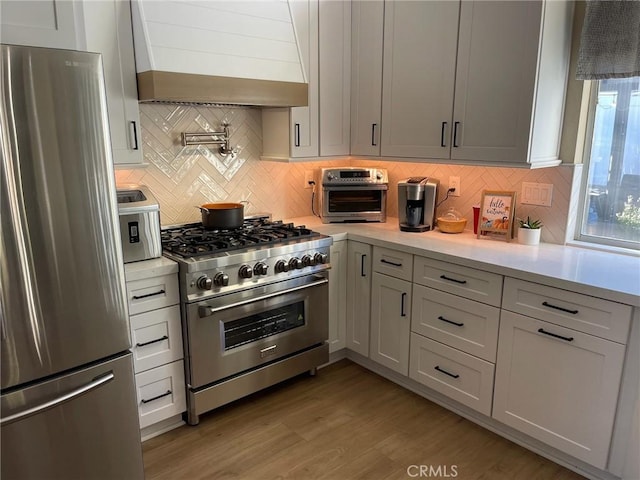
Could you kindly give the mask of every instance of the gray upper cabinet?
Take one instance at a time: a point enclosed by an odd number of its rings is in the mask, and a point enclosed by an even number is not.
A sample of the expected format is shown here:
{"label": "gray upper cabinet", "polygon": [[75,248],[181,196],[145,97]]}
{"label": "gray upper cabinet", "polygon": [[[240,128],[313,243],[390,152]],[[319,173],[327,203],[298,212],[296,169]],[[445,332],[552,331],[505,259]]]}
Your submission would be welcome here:
{"label": "gray upper cabinet", "polygon": [[391,157],[432,158],[448,158],[450,143],[445,136],[450,135],[455,75],[458,22],[460,3],[454,1],[424,2],[398,1],[385,3],[384,34],[384,56],[381,155]]}
{"label": "gray upper cabinet", "polygon": [[380,134],[382,107],[382,65],[384,6],[384,2],[356,1],[352,3],[352,21],[351,34],[352,56],[351,87],[351,154],[380,156]]}
{"label": "gray upper cabinet", "polygon": [[[573,3],[568,1],[441,1],[417,2],[385,1],[383,15],[378,4],[354,5],[352,23],[354,66],[352,86],[352,154],[443,161],[454,163],[543,166],[557,165],[569,60]],[[376,55],[375,45],[384,42],[383,53]],[[382,99],[381,114],[376,117],[380,95]],[[377,82],[380,77],[382,81],[381,96]]]}
{"label": "gray upper cabinet", "polygon": [[287,108],[263,108],[262,113],[263,139],[263,152],[262,159],[280,161],[302,161],[320,157],[348,155],[350,150],[350,124],[351,24],[351,3],[328,0],[297,0],[290,2],[299,50],[308,83],[308,106]]}
{"label": "gray upper cabinet", "polygon": [[1,43],[29,46],[77,50],[84,33],[84,28],[75,20],[81,16],[82,4],[71,0],[43,0],[27,2],[23,0],[3,0],[0,4],[0,16],[1,22],[0,37]]}
{"label": "gray upper cabinet", "polygon": [[96,52],[102,54],[104,71],[110,132],[114,165],[136,166],[143,163],[140,135],[138,99],[129,1],[113,0],[91,1],[50,0],[32,1],[0,1],[1,43]]}

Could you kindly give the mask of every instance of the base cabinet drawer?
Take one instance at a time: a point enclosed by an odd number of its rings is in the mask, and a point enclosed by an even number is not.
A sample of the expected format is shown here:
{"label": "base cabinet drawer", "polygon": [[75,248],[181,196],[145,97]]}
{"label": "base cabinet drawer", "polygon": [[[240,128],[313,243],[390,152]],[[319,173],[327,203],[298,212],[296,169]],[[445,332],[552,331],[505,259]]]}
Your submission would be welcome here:
{"label": "base cabinet drawer", "polygon": [[617,403],[625,351],[623,345],[549,323],[509,312],[503,311],[501,317],[495,385],[493,418],[602,470],[606,467]]}
{"label": "base cabinet drawer", "polygon": [[411,281],[413,269],[413,256],[412,254],[396,250],[375,246],[373,249],[373,271],[381,273],[404,280]]}
{"label": "base cabinet drawer", "polygon": [[569,328],[621,343],[626,344],[633,310],[630,306],[586,295],[508,277],[505,280],[502,309],[537,318]]}
{"label": "base cabinet drawer", "polygon": [[500,310],[496,307],[469,300],[429,288],[414,284],[413,289],[412,323],[411,330],[414,332],[491,362],[495,362],[497,345]]}
{"label": "base cabinet drawer", "polygon": [[503,277],[500,275],[476,269],[441,261],[418,256],[414,257],[413,282],[422,285],[494,306],[500,308],[503,282]]}
{"label": "base cabinet drawer", "polygon": [[186,397],[183,360],[179,360],[135,375],[135,379],[137,394],[140,427],[144,428],[165,419],[186,411]]}
{"label": "base cabinet drawer", "polygon": [[412,332],[411,337],[409,377],[414,380],[457,401],[486,415],[491,415],[494,373],[495,365]]}
{"label": "base cabinet drawer", "polygon": [[132,349],[134,361],[135,372],[139,373],[183,358],[183,351],[180,312],[180,307],[177,305],[130,316],[132,339]]}
{"label": "base cabinet drawer", "polygon": [[131,281],[126,283],[128,300],[129,314],[133,315],[169,306],[178,304],[179,300],[179,295],[177,275],[173,274],[159,276]]}

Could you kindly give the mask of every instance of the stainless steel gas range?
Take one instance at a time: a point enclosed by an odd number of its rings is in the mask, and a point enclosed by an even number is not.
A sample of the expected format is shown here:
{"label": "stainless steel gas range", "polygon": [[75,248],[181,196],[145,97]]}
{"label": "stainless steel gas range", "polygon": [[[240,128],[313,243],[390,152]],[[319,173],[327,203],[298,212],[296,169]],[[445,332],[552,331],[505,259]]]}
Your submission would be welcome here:
{"label": "stainless steel gas range", "polygon": [[242,228],[228,231],[205,230],[200,223],[162,229],[162,242],[164,255],[178,262],[188,401],[187,422],[193,426],[199,423],[199,415],[254,392],[306,371],[315,374],[316,367],[328,361],[328,288],[329,250],[333,239],[301,226],[270,220],[269,215],[246,219]]}

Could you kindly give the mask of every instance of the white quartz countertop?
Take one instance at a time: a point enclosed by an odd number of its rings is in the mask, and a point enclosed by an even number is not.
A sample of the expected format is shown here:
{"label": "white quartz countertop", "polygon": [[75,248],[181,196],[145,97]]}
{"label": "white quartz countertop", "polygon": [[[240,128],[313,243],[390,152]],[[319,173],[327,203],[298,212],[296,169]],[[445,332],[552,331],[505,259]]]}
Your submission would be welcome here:
{"label": "white quartz countertop", "polygon": [[445,234],[437,230],[423,233],[401,232],[396,218],[388,218],[386,223],[350,224],[322,224],[319,218],[310,216],[294,218],[287,220],[333,237],[335,241],[350,239],[462,265],[481,269],[487,271],[608,299],[640,307],[640,257],[570,246],[542,243],[537,246],[520,245],[515,240],[509,243],[502,240],[487,238],[478,239],[472,232],[466,231],[460,234]]}
{"label": "white quartz countertop", "polygon": [[127,282],[176,273],[178,272],[178,264],[172,260],[164,257],[157,258],[125,264],[125,278]]}

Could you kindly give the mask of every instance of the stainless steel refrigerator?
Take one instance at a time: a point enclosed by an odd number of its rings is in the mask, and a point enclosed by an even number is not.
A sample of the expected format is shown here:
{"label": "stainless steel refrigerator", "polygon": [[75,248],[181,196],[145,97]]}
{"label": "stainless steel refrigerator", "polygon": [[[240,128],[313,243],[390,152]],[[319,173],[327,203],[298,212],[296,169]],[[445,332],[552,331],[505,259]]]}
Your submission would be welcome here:
{"label": "stainless steel refrigerator", "polygon": [[1,102],[0,254],[1,400],[1,479],[139,479],[144,477],[131,353],[123,266],[101,56],[91,53],[2,45],[0,58]]}

